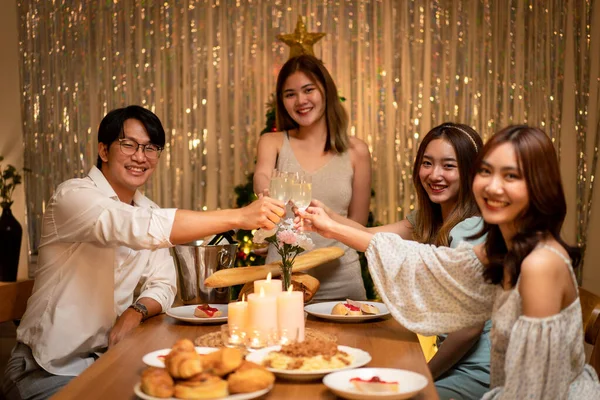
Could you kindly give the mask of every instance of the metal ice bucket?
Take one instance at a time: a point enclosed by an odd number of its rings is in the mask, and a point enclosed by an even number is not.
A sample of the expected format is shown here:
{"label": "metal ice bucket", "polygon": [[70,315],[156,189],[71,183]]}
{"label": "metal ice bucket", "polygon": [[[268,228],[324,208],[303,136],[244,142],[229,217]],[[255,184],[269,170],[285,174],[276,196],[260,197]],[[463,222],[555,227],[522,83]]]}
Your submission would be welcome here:
{"label": "metal ice bucket", "polygon": [[211,303],[224,304],[229,302],[230,298],[230,288],[208,288],[204,286],[204,280],[216,271],[234,266],[236,258],[236,254],[238,243],[218,245],[204,245],[202,241],[196,241],[182,245],[178,245],[173,248],[173,254],[176,265],[178,278],[178,296],[184,304],[192,304]]}

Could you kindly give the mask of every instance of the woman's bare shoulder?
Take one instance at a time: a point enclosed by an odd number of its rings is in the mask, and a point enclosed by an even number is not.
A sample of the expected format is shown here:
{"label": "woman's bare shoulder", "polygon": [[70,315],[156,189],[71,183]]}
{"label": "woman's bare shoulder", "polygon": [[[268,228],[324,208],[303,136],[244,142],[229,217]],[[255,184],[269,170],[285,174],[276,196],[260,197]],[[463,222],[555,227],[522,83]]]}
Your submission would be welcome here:
{"label": "woman's bare shoulder", "polygon": [[569,256],[564,247],[553,239],[544,241],[530,252],[523,260],[521,266],[521,279],[529,279],[536,280],[542,276],[549,276],[558,279],[571,276],[569,270],[566,266]]}
{"label": "woman's bare shoulder", "polygon": [[275,146],[279,149],[283,143],[283,137],[284,139],[285,132],[275,131],[273,132],[267,132],[261,135],[259,139],[259,144],[262,145]]}
{"label": "woman's bare shoulder", "polygon": [[268,132],[261,134],[260,139],[261,140],[266,140],[270,141],[273,140],[277,140],[282,141],[284,136],[285,132],[279,131],[271,131],[273,132]]}
{"label": "woman's bare shoulder", "polygon": [[352,157],[359,159],[363,159],[370,158],[370,152],[367,144],[362,140],[356,137],[350,137],[350,145],[349,150]]}

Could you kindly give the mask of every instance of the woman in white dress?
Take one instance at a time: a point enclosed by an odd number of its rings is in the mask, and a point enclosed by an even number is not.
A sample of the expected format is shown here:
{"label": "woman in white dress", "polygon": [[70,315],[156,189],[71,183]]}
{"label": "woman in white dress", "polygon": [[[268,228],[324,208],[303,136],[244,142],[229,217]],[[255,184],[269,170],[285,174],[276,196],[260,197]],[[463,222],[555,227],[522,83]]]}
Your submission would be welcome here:
{"label": "woman in white dress", "polygon": [[474,246],[465,241],[455,249],[426,245],[404,240],[397,235],[385,233],[373,234],[338,223],[330,219],[322,209],[310,208],[303,214],[304,228],[338,240],[358,250],[366,251],[373,280],[394,317],[408,329],[428,335],[454,331],[492,318],[491,346],[491,388],[483,399],[591,399],[600,397],[600,386],[596,372],[585,362],[581,308],[573,268],[578,265],[580,258],[579,250],[568,245],[561,239],[560,232],[566,213],[566,206],[556,154],[551,141],[542,130],[525,126],[511,126],[497,133],[486,143],[476,163],[473,192],[485,223],[481,235],[487,234],[486,243]]}

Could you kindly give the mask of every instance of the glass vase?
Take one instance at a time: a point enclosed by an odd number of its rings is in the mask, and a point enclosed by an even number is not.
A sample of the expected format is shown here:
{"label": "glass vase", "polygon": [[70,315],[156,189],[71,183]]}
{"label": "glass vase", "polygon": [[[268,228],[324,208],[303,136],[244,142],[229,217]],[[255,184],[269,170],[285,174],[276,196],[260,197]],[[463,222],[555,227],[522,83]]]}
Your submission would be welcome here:
{"label": "glass vase", "polygon": [[283,290],[286,291],[292,283],[292,275],[293,263],[287,259],[283,259],[281,263],[281,269],[282,275],[281,273],[282,280]]}

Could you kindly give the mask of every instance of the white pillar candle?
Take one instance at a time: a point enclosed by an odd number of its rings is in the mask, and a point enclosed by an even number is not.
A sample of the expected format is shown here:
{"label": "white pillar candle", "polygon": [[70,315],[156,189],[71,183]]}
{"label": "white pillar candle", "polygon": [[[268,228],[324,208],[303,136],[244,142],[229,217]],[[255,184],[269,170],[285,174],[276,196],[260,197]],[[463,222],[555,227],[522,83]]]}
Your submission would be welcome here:
{"label": "white pillar candle", "polygon": [[259,294],[262,287],[266,296],[276,296],[282,292],[282,281],[278,279],[271,279],[271,274],[270,272],[265,280],[256,280],[254,283],[254,293]]}
{"label": "white pillar candle", "polygon": [[266,296],[262,288],[259,293],[249,294],[248,299],[248,326],[247,335],[252,336],[255,331],[258,331],[261,337],[261,340],[268,340],[270,335],[276,334],[277,328],[277,300],[275,296]]}
{"label": "white pillar candle", "polygon": [[228,304],[228,326],[233,327],[239,328],[242,332],[246,330],[248,322],[248,302],[244,301],[244,297],[241,301],[233,302]]}
{"label": "white pillar candle", "polygon": [[[277,313],[279,334],[282,338],[287,335],[289,340],[293,341],[296,340],[300,342],[304,340],[305,327],[304,310],[304,297],[302,292],[298,291],[292,291],[292,285],[288,290],[279,294],[277,297]],[[296,331],[298,337],[294,337]]]}

